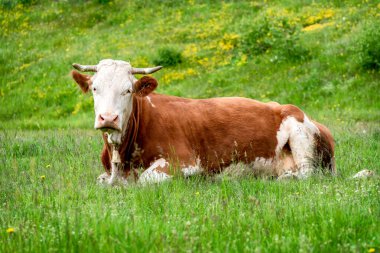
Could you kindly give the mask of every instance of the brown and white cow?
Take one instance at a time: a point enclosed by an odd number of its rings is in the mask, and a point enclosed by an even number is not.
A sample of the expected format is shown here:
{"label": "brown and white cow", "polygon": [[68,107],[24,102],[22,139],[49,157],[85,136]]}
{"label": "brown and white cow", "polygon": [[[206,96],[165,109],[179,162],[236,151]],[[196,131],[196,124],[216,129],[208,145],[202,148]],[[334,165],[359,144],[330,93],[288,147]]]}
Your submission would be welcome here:
{"label": "brown and white cow", "polygon": [[137,178],[134,168],[143,167],[144,171],[138,179],[141,183],[158,182],[170,179],[174,173],[181,173],[185,176],[202,173],[218,173],[235,161],[247,164],[254,172],[263,172],[280,178],[289,177],[305,178],[318,168],[335,173],[333,137],[326,127],[310,119],[295,105],[281,105],[275,102],[265,103],[246,98],[234,97],[203,99],[190,99],[153,93],[158,84],[151,76],[144,76],[137,80],[133,74],[150,74],[160,69],[160,67],[142,69],[134,68],[128,62],[108,59],[100,61],[97,65],[85,66],[77,64],[72,64],[77,70],[96,72],[93,76],[82,74],[74,70],[71,75],[84,92],[91,90],[94,98],[95,116],[95,128],[103,131],[104,144],[101,159],[106,172],[100,176],[99,180],[109,184],[122,181],[133,175]]}

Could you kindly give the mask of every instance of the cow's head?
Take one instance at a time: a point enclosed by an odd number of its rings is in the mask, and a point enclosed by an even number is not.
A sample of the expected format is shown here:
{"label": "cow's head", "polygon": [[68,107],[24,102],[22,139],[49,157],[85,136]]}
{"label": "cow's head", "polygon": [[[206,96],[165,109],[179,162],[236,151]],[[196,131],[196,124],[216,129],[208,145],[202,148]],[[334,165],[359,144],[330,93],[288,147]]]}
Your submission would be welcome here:
{"label": "cow's head", "polygon": [[106,59],[99,62],[98,65],[85,65],[73,64],[73,67],[84,72],[96,72],[93,76],[82,74],[74,70],[72,72],[72,77],[79,85],[83,92],[92,91],[94,100],[95,116],[95,128],[109,133],[108,142],[113,143],[120,144],[121,140],[121,134],[127,123],[132,111],[133,101],[132,96],[146,96],[157,87],[157,81],[153,78],[148,76],[144,76],[138,80],[134,76],[134,74],[150,74],[162,68],[161,66],[150,68],[134,68],[127,62],[123,61]]}

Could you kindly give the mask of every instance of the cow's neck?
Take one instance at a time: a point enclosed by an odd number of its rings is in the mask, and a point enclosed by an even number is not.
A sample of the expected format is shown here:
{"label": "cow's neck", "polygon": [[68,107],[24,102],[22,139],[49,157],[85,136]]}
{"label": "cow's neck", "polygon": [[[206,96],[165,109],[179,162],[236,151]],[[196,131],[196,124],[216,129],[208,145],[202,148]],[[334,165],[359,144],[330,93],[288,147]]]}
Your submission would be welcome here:
{"label": "cow's neck", "polygon": [[142,103],[142,99],[141,99],[133,95],[132,100],[132,111],[128,121],[125,125],[125,129],[122,130],[123,133],[122,138],[122,143],[119,148],[119,152],[121,157],[121,162],[123,163],[126,170],[130,170],[134,164],[141,162],[139,161],[138,146],[137,139],[139,131],[141,117]]}

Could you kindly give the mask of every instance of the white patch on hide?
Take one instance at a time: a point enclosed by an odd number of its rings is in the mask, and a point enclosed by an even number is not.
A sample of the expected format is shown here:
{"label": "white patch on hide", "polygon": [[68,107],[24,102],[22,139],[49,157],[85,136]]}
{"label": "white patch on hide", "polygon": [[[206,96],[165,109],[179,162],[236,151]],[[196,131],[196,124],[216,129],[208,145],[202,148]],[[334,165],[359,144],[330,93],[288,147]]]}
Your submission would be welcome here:
{"label": "white patch on hide", "polygon": [[140,175],[139,182],[143,184],[153,183],[157,183],[170,179],[172,176],[165,173],[157,170],[158,167],[164,168],[169,165],[164,158],[159,158],[161,159],[156,160],[151,166]]}
{"label": "white patch on hide", "polygon": [[146,100],[147,99],[151,106],[155,108],[156,107],[152,102],[151,98],[148,96],[146,96]]}
{"label": "white patch on hide", "polygon": [[201,169],[200,163],[200,159],[197,159],[196,164],[193,166],[188,166],[181,169],[182,173],[183,173],[184,177],[187,177],[200,174],[204,171],[202,167]]}
{"label": "white patch on hide", "polygon": [[288,177],[287,175],[290,173],[298,178],[307,178],[311,173],[313,169],[312,164],[312,159],[314,159],[314,135],[319,134],[319,130],[315,124],[310,121],[306,115],[304,115],[304,122],[298,122],[295,118],[290,116],[285,119],[281,124],[277,133],[277,139],[278,143],[275,150],[277,159],[281,159],[280,155],[283,148],[288,142],[289,144],[293,159],[295,163],[298,170],[296,172],[292,172],[289,170],[283,170],[284,177]]}
{"label": "white patch on hide", "polygon": [[204,171],[203,169],[197,166],[189,166],[187,167],[186,167],[182,169],[181,169],[184,176],[185,177],[187,177],[200,174]]}
{"label": "white patch on hide", "polygon": [[310,121],[308,117],[304,114],[304,122],[303,122],[306,128],[313,134],[320,134],[320,132],[317,126],[311,121]]}

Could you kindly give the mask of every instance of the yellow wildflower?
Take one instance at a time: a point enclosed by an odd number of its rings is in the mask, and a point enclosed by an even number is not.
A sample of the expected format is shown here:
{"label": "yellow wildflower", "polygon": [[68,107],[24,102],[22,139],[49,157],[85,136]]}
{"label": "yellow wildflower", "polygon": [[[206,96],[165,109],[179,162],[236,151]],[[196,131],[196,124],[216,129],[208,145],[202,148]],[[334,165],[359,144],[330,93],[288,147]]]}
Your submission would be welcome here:
{"label": "yellow wildflower", "polygon": [[371,248],[367,251],[370,253],[374,253],[376,251],[375,248]]}
{"label": "yellow wildflower", "polygon": [[[73,115],[76,115],[80,110],[82,106],[82,103],[80,102],[78,102],[75,106],[73,111],[72,112]],[[48,168],[47,165],[46,167]]]}
{"label": "yellow wildflower", "polygon": [[223,39],[231,41],[236,40],[240,37],[238,34],[233,33],[231,34],[225,34],[223,37]]}
{"label": "yellow wildflower", "polygon": [[228,51],[234,48],[234,47],[230,42],[226,42],[222,41],[219,43],[219,46],[222,50],[227,51]]}
{"label": "yellow wildflower", "polygon": [[9,228],[5,231],[9,234],[11,234],[15,232],[14,228],[11,227]]}
{"label": "yellow wildflower", "polygon": [[37,93],[38,98],[42,98],[41,99],[46,97],[46,93],[40,90],[38,90]]}
{"label": "yellow wildflower", "polygon": [[186,57],[193,57],[197,54],[198,50],[198,49],[195,44],[190,44],[186,46],[183,52],[183,55]]}
{"label": "yellow wildflower", "polygon": [[329,23],[319,24],[320,23],[316,24],[310,25],[303,28],[302,31],[308,32],[311,31],[321,29],[334,24],[334,22],[327,22]]}
{"label": "yellow wildflower", "polygon": [[332,9],[324,9],[326,10],[322,10],[316,15],[311,16],[307,17],[305,21],[304,20],[304,25],[312,25],[317,23],[323,20],[324,19],[329,19],[333,17],[335,13],[336,12]]}
{"label": "yellow wildflower", "polygon": [[41,175],[43,176],[40,176],[40,178],[42,181],[45,180],[46,176],[45,175]]}
{"label": "yellow wildflower", "polygon": [[194,194],[198,196],[198,195],[201,193],[197,192]]}
{"label": "yellow wildflower", "polygon": [[[146,57],[142,56],[140,56],[136,57],[133,61],[133,65],[138,66],[145,66],[149,65],[149,61]],[[125,46],[124,44],[123,47]]]}
{"label": "yellow wildflower", "polygon": [[333,17],[335,13],[333,9],[328,9],[323,11],[322,11],[320,15],[322,15],[322,17],[327,19]]}
{"label": "yellow wildflower", "polygon": [[239,66],[245,65],[247,62],[248,57],[247,56],[246,54],[242,54],[240,59],[237,63],[236,65]]}
{"label": "yellow wildflower", "polygon": [[226,34],[224,35],[222,40],[218,43],[219,48],[220,48],[225,51],[228,51],[234,48],[237,43],[237,38],[238,40],[239,36],[238,34],[233,34],[234,33],[230,34]]}
{"label": "yellow wildflower", "polygon": [[31,63],[25,63],[19,67],[19,70],[23,70],[29,67],[30,65],[31,67]]}
{"label": "yellow wildflower", "polygon": [[180,72],[173,72],[166,74],[161,78],[167,83],[169,83],[176,80],[183,80],[185,78],[185,74]]}
{"label": "yellow wildflower", "polygon": [[190,68],[186,70],[186,75],[190,76],[198,74],[197,73],[194,69]]}
{"label": "yellow wildflower", "polygon": [[201,59],[200,60],[199,58],[198,63],[204,67],[207,67],[209,64],[209,58],[207,57]]}

